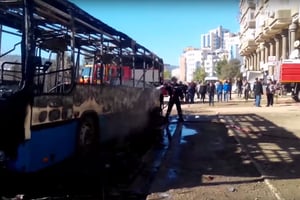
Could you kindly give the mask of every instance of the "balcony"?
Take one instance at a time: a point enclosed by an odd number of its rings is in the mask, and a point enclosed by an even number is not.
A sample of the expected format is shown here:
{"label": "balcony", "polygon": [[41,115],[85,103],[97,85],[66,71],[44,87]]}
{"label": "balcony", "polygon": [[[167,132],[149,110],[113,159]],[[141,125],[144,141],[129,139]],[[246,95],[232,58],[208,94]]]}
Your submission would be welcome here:
{"label": "balcony", "polygon": [[268,25],[271,30],[274,29],[283,29],[287,27],[292,23],[291,10],[289,9],[285,9],[283,10],[279,10],[275,11],[274,18],[270,18],[270,20],[268,20]]}
{"label": "balcony", "polygon": [[255,35],[255,41],[257,42],[261,42],[265,40],[263,39],[265,39],[263,34],[264,28],[264,26],[259,26],[261,27],[256,28]]}
{"label": "balcony", "polygon": [[281,29],[272,29],[269,27],[268,27],[264,29],[263,34],[264,38],[271,38],[275,36],[277,34],[281,32]]}
{"label": "balcony", "polygon": [[256,7],[256,3],[255,5],[254,1],[247,1],[247,5],[249,9],[255,9]]}
{"label": "balcony", "polygon": [[265,21],[265,26],[263,30],[263,33],[262,33],[265,38],[269,38],[272,37],[277,34],[281,32],[281,29],[277,29],[271,28],[270,24],[273,23],[274,19],[272,18],[267,18]]}
{"label": "balcony", "polygon": [[251,29],[255,29],[256,25],[256,21],[255,20],[251,20],[246,23],[247,27],[247,28]]}
{"label": "balcony", "polygon": [[242,51],[243,55],[247,55],[251,53],[256,50],[257,46],[257,44],[256,44],[254,39],[249,39],[249,40],[242,42],[241,47],[240,46],[241,51],[240,54]]}

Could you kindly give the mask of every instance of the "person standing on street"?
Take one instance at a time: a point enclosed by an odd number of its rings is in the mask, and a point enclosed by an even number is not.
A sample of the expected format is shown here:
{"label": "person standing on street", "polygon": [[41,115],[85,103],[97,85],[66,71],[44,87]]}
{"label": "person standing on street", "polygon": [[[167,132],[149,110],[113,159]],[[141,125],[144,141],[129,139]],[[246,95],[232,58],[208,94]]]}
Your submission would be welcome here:
{"label": "person standing on street", "polygon": [[238,78],[236,82],[237,92],[238,97],[242,98],[240,97],[242,97],[242,92],[243,82],[241,78]]}
{"label": "person standing on street", "polygon": [[200,85],[199,91],[200,95],[200,103],[201,101],[204,105],[205,101],[205,98],[207,90],[207,85],[203,80]]}
{"label": "person standing on street", "polygon": [[229,100],[232,100],[232,96],[231,98],[232,92],[232,79],[230,79],[232,78],[228,79],[229,93]]}
{"label": "person standing on street", "polygon": [[267,107],[272,106],[273,106],[274,98],[275,90],[275,86],[272,80],[269,80],[267,84],[266,91],[267,101],[267,105],[266,105]]}
{"label": "person standing on street", "polygon": [[248,101],[251,89],[250,83],[246,80],[244,84],[244,97],[245,101]]}
{"label": "person standing on street", "polygon": [[182,122],[184,121],[183,118],[181,106],[181,100],[183,100],[184,99],[183,86],[177,83],[177,79],[176,77],[172,77],[171,79],[171,83],[166,86],[166,90],[168,91],[169,97],[168,107],[166,112],[165,121],[167,122],[169,121],[169,117],[172,110],[174,104],[176,105],[178,117],[179,117],[178,121]]}
{"label": "person standing on street", "polygon": [[254,85],[253,90],[255,98],[255,106],[257,107],[261,107],[261,97],[263,94],[263,87],[261,81],[261,79],[260,81],[257,77],[256,80],[256,81]]}
{"label": "person standing on street", "polygon": [[230,97],[230,86],[228,80],[226,80],[223,85],[223,91],[224,99],[223,97],[224,102],[228,102]]}
{"label": "person standing on street", "polygon": [[217,96],[217,100],[218,102],[222,102],[223,96],[223,83],[220,81],[218,85],[216,86]]}
{"label": "person standing on street", "polygon": [[207,88],[207,90],[209,98],[209,106],[214,106],[214,97],[216,90],[215,84],[212,82],[210,82]]}

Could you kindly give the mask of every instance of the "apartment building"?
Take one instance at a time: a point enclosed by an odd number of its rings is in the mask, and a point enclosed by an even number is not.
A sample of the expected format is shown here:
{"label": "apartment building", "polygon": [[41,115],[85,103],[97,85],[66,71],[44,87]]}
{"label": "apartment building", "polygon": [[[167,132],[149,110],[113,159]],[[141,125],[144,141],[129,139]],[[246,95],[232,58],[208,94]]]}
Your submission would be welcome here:
{"label": "apartment building", "polygon": [[224,28],[221,26],[220,26],[215,29],[209,30],[209,32],[205,34],[201,34],[200,41],[200,48],[210,48],[211,50],[220,49],[224,49],[225,47],[224,38],[224,34],[229,33],[229,30]]}
{"label": "apartment building", "polygon": [[229,60],[235,58],[240,59],[239,48],[239,37],[236,33],[231,33],[228,29],[224,29],[221,25],[215,29],[210,30],[205,34],[201,34],[200,39],[200,48],[188,47],[184,49],[179,62],[180,68],[179,73],[180,71],[179,79],[183,81],[189,82],[193,80],[193,75],[197,68],[203,67],[208,76],[216,76],[215,69],[218,61],[224,59]]}
{"label": "apartment building", "polygon": [[300,39],[299,16],[300,0],[240,0],[240,53],[243,58],[245,71],[244,75],[247,77],[251,71],[261,72],[261,73],[264,78],[271,78],[278,81],[279,75],[279,67],[281,59],[286,59],[294,48],[293,44],[295,40]]}
{"label": "apartment building", "polygon": [[205,52],[201,50],[198,48],[189,47],[185,49],[182,56],[182,62],[180,66],[181,69],[180,72],[183,72],[183,76],[179,78],[184,81],[191,82],[193,79],[193,75],[197,68],[203,66],[203,61],[205,57]]}

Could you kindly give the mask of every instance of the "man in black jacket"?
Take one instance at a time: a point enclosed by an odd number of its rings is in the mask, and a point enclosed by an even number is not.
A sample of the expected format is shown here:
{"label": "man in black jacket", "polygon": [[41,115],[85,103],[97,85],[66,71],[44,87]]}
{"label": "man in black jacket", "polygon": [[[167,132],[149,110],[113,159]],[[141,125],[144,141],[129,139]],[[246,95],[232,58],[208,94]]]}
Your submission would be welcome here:
{"label": "man in black jacket", "polygon": [[261,79],[260,81],[257,77],[256,80],[255,84],[254,82],[253,90],[255,98],[255,106],[257,107],[261,107],[260,102],[261,104],[261,97],[263,94],[263,87],[261,81]]}
{"label": "man in black jacket", "polygon": [[179,117],[178,121],[182,122],[184,121],[183,119],[181,105],[181,100],[183,100],[184,96],[183,89],[183,85],[181,85],[177,83],[177,78],[172,76],[171,83],[166,86],[166,90],[167,90],[169,95],[169,99],[168,106],[165,118],[166,122],[170,121],[169,120],[169,117],[172,110],[174,104],[175,104],[177,109],[177,113]]}

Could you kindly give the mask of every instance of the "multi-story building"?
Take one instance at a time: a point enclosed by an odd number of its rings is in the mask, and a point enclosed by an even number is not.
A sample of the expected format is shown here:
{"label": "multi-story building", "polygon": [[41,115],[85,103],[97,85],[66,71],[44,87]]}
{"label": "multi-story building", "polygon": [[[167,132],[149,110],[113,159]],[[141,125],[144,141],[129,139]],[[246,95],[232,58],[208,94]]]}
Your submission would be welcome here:
{"label": "multi-story building", "polygon": [[180,66],[186,70],[181,70],[185,72],[182,80],[189,82],[191,82],[193,79],[194,72],[195,72],[197,68],[201,67],[203,62],[203,53],[200,49],[191,47],[189,47],[185,49],[183,53],[183,65]]}
{"label": "multi-story building", "polygon": [[180,80],[189,82],[193,80],[193,75],[197,68],[203,67],[208,76],[216,76],[215,69],[216,65],[219,60],[227,59],[228,60],[235,58],[240,59],[239,50],[239,35],[232,33],[230,33],[228,29],[224,29],[221,25],[215,29],[210,30],[207,34],[201,34],[200,44],[201,48],[188,47],[184,49],[183,53],[180,58]]}
{"label": "multi-story building", "polygon": [[217,53],[209,53],[211,54],[207,55],[204,66],[205,68],[205,72],[206,72],[208,76],[213,77],[211,76],[216,76],[216,66],[218,61],[220,61],[220,57],[215,54]]}
{"label": "multi-story building", "polygon": [[224,41],[225,47],[224,52],[226,52],[226,54],[224,55],[227,60],[236,59],[241,60],[241,62],[243,58],[240,55],[240,48],[239,50],[240,42],[240,37],[239,35],[234,33],[229,32],[224,34]]}
{"label": "multi-story building", "polygon": [[224,49],[225,47],[224,38],[224,34],[229,32],[229,30],[227,29],[225,29],[221,26],[220,26],[215,29],[210,30],[209,32],[205,34],[201,34],[200,41],[200,48],[209,48],[212,50],[220,49]]}
{"label": "multi-story building", "polygon": [[299,14],[300,0],[291,0],[287,1],[279,0],[274,1],[272,0],[240,0],[240,42],[241,40],[240,49],[240,53],[244,58],[244,67],[247,72],[252,71],[260,72],[264,78],[272,78],[278,81],[279,75],[279,69],[280,61],[287,58],[290,53],[294,48],[293,44],[295,40],[300,39]]}

